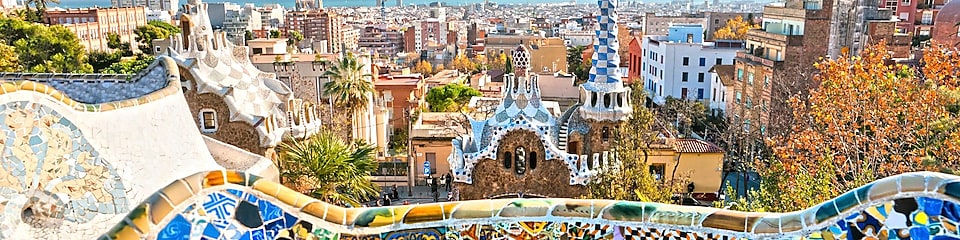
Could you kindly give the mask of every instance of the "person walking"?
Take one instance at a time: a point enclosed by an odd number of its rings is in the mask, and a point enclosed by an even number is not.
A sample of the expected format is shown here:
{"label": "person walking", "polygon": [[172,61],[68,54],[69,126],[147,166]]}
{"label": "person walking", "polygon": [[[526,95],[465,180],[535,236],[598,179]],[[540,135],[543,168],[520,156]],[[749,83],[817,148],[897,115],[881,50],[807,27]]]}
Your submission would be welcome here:
{"label": "person walking", "polygon": [[452,177],[449,172],[448,174],[447,172],[446,176],[445,181],[446,179],[446,189],[448,192],[452,190]]}

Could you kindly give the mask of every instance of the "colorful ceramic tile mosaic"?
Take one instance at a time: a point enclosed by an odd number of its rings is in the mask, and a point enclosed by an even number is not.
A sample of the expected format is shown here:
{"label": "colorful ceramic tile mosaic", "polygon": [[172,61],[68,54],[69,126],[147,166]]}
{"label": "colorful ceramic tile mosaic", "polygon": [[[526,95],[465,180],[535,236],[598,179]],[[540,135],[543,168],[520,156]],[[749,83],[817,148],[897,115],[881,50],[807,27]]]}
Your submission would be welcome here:
{"label": "colorful ceramic tile mosaic", "polygon": [[500,199],[370,208],[343,208],[313,199],[275,183],[242,172],[217,171],[196,174],[172,183],[137,207],[120,223],[100,239],[415,239],[750,239],[960,239],[957,226],[960,221],[960,176],[926,172],[906,174],[879,180],[804,211],[785,213],[761,213],[739,212],[720,209],[625,201],[569,199]]}
{"label": "colorful ceramic tile mosaic", "polygon": [[94,149],[76,126],[53,109],[36,103],[22,101],[0,104],[0,130],[3,134],[0,141],[4,146],[0,163],[0,227],[0,238],[10,234],[12,228],[20,223],[35,218],[23,216],[26,210],[30,210],[28,214],[39,216],[43,218],[82,223],[92,220],[97,214],[120,214],[128,212],[129,208],[124,186],[115,168]]}

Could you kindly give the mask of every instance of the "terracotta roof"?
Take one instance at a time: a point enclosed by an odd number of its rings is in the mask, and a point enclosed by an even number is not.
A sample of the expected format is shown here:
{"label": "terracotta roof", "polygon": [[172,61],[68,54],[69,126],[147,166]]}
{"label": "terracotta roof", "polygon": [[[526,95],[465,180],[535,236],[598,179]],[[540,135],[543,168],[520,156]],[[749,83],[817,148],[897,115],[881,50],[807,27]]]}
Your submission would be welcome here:
{"label": "terracotta roof", "polygon": [[715,65],[711,68],[710,72],[714,72],[714,73],[718,74],[721,81],[724,86],[732,86],[734,81],[735,73],[735,65]]}
{"label": "terracotta roof", "polygon": [[723,150],[719,147],[709,142],[697,139],[676,139],[674,144],[677,152],[680,153],[723,153]]}

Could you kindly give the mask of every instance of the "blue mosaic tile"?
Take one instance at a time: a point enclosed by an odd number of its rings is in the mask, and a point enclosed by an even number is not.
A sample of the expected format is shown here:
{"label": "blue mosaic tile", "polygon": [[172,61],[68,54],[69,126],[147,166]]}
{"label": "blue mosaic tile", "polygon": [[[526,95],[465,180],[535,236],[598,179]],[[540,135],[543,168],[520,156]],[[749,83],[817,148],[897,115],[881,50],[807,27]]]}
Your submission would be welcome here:
{"label": "blue mosaic tile", "polygon": [[260,214],[265,222],[268,222],[278,218],[282,217],[283,213],[282,209],[271,203],[267,201],[262,201],[259,206]]}
{"label": "blue mosaic tile", "polygon": [[213,224],[207,224],[207,225],[203,232],[203,236],[215,239],[219,238],[221,235],[220,230]]}
{"label": "blue mosaic tile", "polygon": [[169,239],[173,240],[174,239],[178,240],[183,239],[189,238],[191,227],[191,223],[185,219],[182,215],[178,214],[157,234],[157,239],[164,240]]}
{"label": "blue mosaic tile", "polygon": [[213,215],[221,219],[227,219],[232,216],[234,212],[237,205],[237,200],[228,196],[224,194],[218,193],[211,193],[207,195],[207,201],[204,202],[203,205],[204,210],[209,214]]}

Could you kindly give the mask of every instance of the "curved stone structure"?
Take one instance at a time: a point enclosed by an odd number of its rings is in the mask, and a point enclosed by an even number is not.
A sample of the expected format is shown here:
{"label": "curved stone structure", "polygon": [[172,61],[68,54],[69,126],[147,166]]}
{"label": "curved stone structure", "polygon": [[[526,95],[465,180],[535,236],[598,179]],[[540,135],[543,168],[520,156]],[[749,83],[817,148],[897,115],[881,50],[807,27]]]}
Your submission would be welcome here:
{"label": "curved stone structure", "polygon": [[143,202],[101,239],[401,239],[625,239],[903,239],[957,239],[960,220],[960,177],[930,172],[911,173],[882,179],[805,210],[787,213],[738,212],[720,209],[624,201],[568,199],[501,199],[371,208],[342,208],[313,199],[277,184],[242,172],[214,171],[195,174],[172,183]]}
{"label": "curved stone structure", "polygon": [[[0,73],[0,146],[0,239],[94,238],[106,231],[139,203],[171,181],[198,171],[209,171],[223,168],[213,157],[199,130],[193,127],[193,116],[189,113],[186,101],[180,91],[178,66],[171,58],[161,57],[143,71],[133,75]],[[271,178],[276,176],[276,169],[269,160],[250,159],[242,166],[245,171],[257,172]]]}

